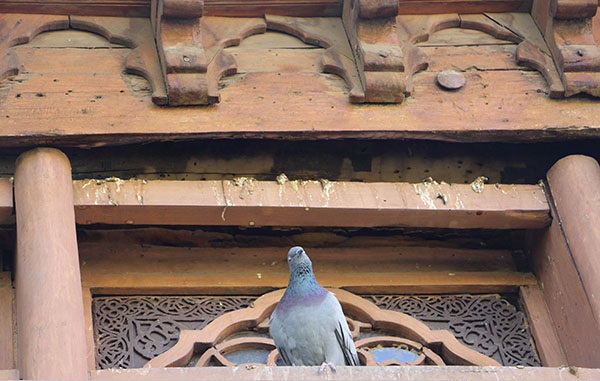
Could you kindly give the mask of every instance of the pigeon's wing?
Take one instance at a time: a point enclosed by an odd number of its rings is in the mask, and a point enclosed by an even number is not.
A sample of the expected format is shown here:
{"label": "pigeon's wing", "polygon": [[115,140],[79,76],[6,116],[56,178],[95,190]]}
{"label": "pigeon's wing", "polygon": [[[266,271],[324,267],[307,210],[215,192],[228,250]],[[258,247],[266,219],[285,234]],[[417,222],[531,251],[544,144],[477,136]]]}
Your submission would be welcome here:
{"label": "pigeon's wing", "polygon": [[282,328],[282,324],[280,320],[277,315],[277,310],[271,316],[269,321],[270,329],[270,333],[274,340],[276,344],[277,349],[284,364],[288,366],[293,365],[289,355],[289,351],[285,344],[287,343],[287,336],[285,332]]}
{"label": "pigeon's wing", "polygon": [[355,345],[344,314],[339,302],[333,293],[330,293],[330,302],[336,305],[336,326],[334,331],[336,339],[342,351],[346,365],[352,365],[356,366],[360,365]]}
{"label": "pigeon's wing", "polygon": [[338,342],[342,350],[345,360],[346,365],[351,365],[356,366],[360,365],[358,357],[354,343],[351,335],[347,327],[346,321],[342,322],[339,322],[338,327],[335,331],[335,335]]}

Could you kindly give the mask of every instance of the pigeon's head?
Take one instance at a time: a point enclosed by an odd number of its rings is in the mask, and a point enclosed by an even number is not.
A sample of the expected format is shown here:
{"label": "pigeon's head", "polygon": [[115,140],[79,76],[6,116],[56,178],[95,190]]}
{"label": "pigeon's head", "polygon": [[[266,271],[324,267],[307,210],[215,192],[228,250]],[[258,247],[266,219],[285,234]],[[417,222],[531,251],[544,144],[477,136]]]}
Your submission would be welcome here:
{"label": "pigeon's head", "polygon": [[288,264],[292,273],[298,270],[303,269],[309,269],[312,273],[312,263],[310,259],[302,247],[296,246],[290,249],[287,256]]}

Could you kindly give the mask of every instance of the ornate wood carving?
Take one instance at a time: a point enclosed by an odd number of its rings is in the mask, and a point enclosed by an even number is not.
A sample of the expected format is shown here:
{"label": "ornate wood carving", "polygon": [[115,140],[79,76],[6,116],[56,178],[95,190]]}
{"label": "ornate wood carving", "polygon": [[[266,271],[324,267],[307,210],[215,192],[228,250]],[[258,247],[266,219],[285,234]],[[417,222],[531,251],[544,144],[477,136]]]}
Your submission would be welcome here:
{"label": "ornate wood carving", "polygon": [[[173,347],[176,343],[181,330],[202,329],[212,320],[224,313],[248,307],[254,301],[254,297],[225,296],[121,296],[121,297],[94,297],[93,308],[97,353],[96,357],[99,368],[139,368],[147,361]],[[497,295],[455,295],[433,296],[372,295],[363,297],[381,309],[403,312],[423,322],[431,329],[448,330],[463,344],[488,356],[506,366],[540,366],[531,338],[524,314],[520,312],[506,299]],[[255,355],[265,360],[274,348],[261,326],[260,331],[253,332],[251,343],[242,337],[226,341],[204,352],[201,364],[218,365],[232,365],[236,362],[250,361]],[[441,364],[443,360],[415,341],[395,336],[381,337],[389,332],[363,331],[364,335],[357,343],[372,348],[377,342],[406,350],[411,353],[395,351],[415,362]],[[374,351],[375,357],[364,355],[365,362],[372,361],[386,354]],[[198,362],[199,354],[194,361]]]}
{"label": "ornate wood carving", "polygon": [[155,99],[154,102],[161,105],[166,104],[173,106],[190,105],[207,105],[219,102],[218,81],[224,75],[236,73],[235,61],[231,55],[223,51],[225,47],[237,45],[243,38],[256,33],[262,33],[267,29],[264,20],[253,18],[238,19],[230,18],[202,18],[204,5],[203,0],[155,0],[152,7],[153,15],[152,20],[158,52],[167,89],[167,97],[161,100]]}
{"label": "ornate wood carving", "polygon": [[[442,330],[430,330],[425,324],[410,316],[400,312],[383,310],[365,299],[346,291],[337,289],[335,292],[346,313],[363,364],[371,365],[406,364],[415,364],[500,365],[495,360],[462,345],[450,332]],[[202,330],[185,330],[181,332],[178,342],[174,347],[149,361],[144,367],[158,367],[189,366],[191,360],[197,366],[244,364],[249,365],[277,365],[278,356],[272,340],[268,336],[268,323],[269,317],[285,290],[278,290],[260,297],[248,308],[227,313],[214,320]],[[263,349],[263,353],[259,356],[263,361],[236,360],[233,352],[241,348],[255,345]]]}
{"label": "ornate wood carving", "polygon": [[401,103],[411,90],[410,78],[415,71],[425,68],[424,56],[418,54],[408,46],[401,46],[402,42],[399,35],[395,31],[398,12],[398,1],[388,0],[351,0],[345,2],[342,17],[362,85],[362,93],[355,92],[349,97],[353,103]]}
{"label": "ornate wood carving", "polygon": [[181,330],[190,329],[200,329],[206,326],[210,321],[226,312],[248,307],[255,298],[242,296],[212,297],[186,296],[176,297],[142,296],[140,297],[107,297],[95,298],[93,305],[93,313],[95,326],[97,367],[102,368],[139,368],[146,362],[174,345]]}
{"label": "ornate wood carving", "polygon": [[532,346],[530,333],[527,327],[526,316],[505,299],[495,295],[476,296],[472,295],[426,296],[405,296],[379,295],[366,297],[381,308],[389,310],[400,311],[420,320],[433,329],[448,329],[459,341],[507,366],[540,366],[540,362]]}
{"label": "ornate wood carving", "polygon": [[[530,15],[526,13],[487,13],[483,14],[450,14],[427,16],[400,16],[396,18],[398,32],[403,49],[409,48],[413,50],[418,49],[418,43],[427,41],[431,35],[437,31],[449,28],[459,28],[477,30],[499,39],[518,43],[515,58],[518,64],[539,71],[544,77],[548,84],[548,95],[552,98],[561,98],[565,93],[565,88],[561,79],[561,75],[554,63],[551,52],[543,36],[539,31]],[[420,61],[422,66],[427,66],[427,57]],[[411,82],[407,72],[407,84]]]}
{"label": "ornate wood carving", "polygon": [[545,38],[551,52],[554,63],[560,74],[560,78],[564,88],[563,96],[567,97],[580,93],[586,93],[596,97],[600,96],[600,42],[595,40],[592,28],[592,20],[598,8],[598,2],[591,0],[581,0],[577,1],[559,0],[555,1],[543,0],[535,0],[533,4],[532,15]]}

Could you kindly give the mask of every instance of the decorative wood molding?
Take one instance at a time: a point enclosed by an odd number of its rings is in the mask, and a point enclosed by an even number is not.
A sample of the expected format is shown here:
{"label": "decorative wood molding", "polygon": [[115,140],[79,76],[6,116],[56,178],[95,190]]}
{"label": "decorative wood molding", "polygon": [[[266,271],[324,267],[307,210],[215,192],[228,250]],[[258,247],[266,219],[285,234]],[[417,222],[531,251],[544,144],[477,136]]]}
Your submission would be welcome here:
{"label": "decorative wood molding", "polygon": [[[335,293],[345,312],[359,353],[359,357],[364,365],[445,365],[449,364],[460,365],[499,366],[496,361],[461,344],[449,331],[431,330],[423,323],[401,312],[383,310],[367,300],[344,290],[334,289]],[[248,308],[227,313],[216,319],[201,330],[182,330],[177,345],[146,363],[145,368],[182,367],[189,366],[194,355],[200,356],[193,366],[205,367],[214,362],[227,366],[244,365],[251,366],[262,365],[277,366],[278,353],[271,338],[267,334],[269,317],[283,293],[283,289],[263,295]],[[237,364],[224,356],[228,353],[249,347],[260,348],[269,351],[266,363]],[[377,362],[372,351],[379,346],[392,348],[403,347],[405,351],[415,354],[415,359],[408,363],[393,360]],[[369,337],[361,337],[362,332],[370,332]]]}
{"label": "decorative wood molding", "polygon": [[568,97],[580,93],[585,93],[600,98],[600,41],[596,41],[592,29],[592,19],[598,10],[598,3],[594,0],[569,1],[565,0],[552,1],[548,0],[534,0],[531,14],[543,35],[551,53],[554,64],[559,73],[564,90],[561,96]]}
{"label": "decorative wood molding", "polygon": [[148,80],[152,88],[152,97],[155,102],[159,104],[166,99],[166,90],[164,82],[162,78],[161,70],[154,41],[146,39],[151,34],[150,30],[151,26],[147,19],[139,18],[130,18],[90,16],[70,16],[70,28],[90,32],[98,34],[106,38],[109,42],[126,46],[132,49],[125,60],[125,72],[141,76]]}
{"label": "decorative wood molding", "polygon": [[18,74],[19,70],[19,66],[18,59],[12,49],[13,46],[27,43],[39,34],[48,31],[69,29],[69,20],[67,16],[43,15],[3,14],[0,23],[0,80],[12,75]]}

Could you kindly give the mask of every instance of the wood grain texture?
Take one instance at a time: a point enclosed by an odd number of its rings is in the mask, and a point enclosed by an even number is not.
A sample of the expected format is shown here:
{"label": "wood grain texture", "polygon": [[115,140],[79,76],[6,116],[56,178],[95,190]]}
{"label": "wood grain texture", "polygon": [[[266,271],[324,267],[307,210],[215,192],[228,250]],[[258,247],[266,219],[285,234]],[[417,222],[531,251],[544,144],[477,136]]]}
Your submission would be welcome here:
{"label": "wood grain texture", "polygon": [[[435,68],[414,75],[414,92],[405,105],[351,105],[348,101],[348,89],[343,80],[336,76],[309,72],[287,72],[281,69],[273,72],[249,72],[224,79],[220,104],[211,107],[167,108],[153,106],[150,93],[129,89],[128,78],[121,75],[124,56],[123,49],[38,49],[34,53],[26,45],[15,48],[26,71],[13,78],[9,87],[0,97],[1,145],[54,144],[85,146],[191,138],[246,137],[299,139],[340,138],[425,138],[449,141],[523,141],[595,136],[600,128],[600,114],[596,112],[597,102],[583,97],[558,101],[547,99],[547,83],[539,73],[506,67],[505,61],[499,61],[499,70],[494,70],[477,50],[464,50],[466,55],[458,61],[463,66],[472,58],[472,66],[482,65],[486,70],[466,70],[466,87],[454,92],[443,91],[435,85],[436,68],[454,64],[450,58],[441,63],[443,55],[434,55]],[[51,74],[59,71],[71,73],[73,81],[59,77],[61,89],[70,88],[72,93],[54,92]],[[104,84],[91,94],[86,91],[85,78],[92,80],[104,73]],[[503,42],[496,50],[493,45],[485,48],[492,54],[509,54]],[[48,79],[45,83],[27,81],[31,74]],[[70,63],[62,55],[82,58]]]}
{"label": "wood grain texture", "polygon": [[486,185],[481,192],[474,191],[471,185],[426,182],[417,184],[399,183],[366,183],[315,181],[297,181],[282,183],[271,181],[256,181],[250,178],[240,178],[232,181],[154,181],[110,179],[106,181],[98,180],[79,180],[74,182],[74,199],[77,222],[81,224],[103,223],[116,224],[229,225],[254,226],[400,226],[454,228],[491,228],[502,229],[541,228],[549,224],[548,205],[542,189],[536,185]]}
{"label": "wood grain texture", "polygon": [[[83,286],[92,289],[94,294],[134,294],[138,293],[179,294],[207,293],[212,294],[229,294],[244,293],[259,294],[288,285],[289,271],[285,259],[286,247],[239,248],[224,249],[203,247],[195,248],[174,248],[120,244],[98,244],[89,243],[81,245],[81,269]],[[324,286],[341,288],[360,293],[501,292],[515,291],[519,286],[535,284],[536,280],[531,273],[520,273],[515,270],[510,253],[505,251],[468,250],[420,247],[389,247],[313,249],[306,247],[313,261],[317,278]],[[168,260],[169,270],[165,272],[165,264]]]}
{"label": "wood grain texture", "polygon": [[535,341],[536,348],[543,366],[552,367],[559,367],[567,364],[567,359],[562,349],[560,341],[556,332],[555,326],[549,311],[541,288],[538,285],[520,286],[519,294],[526,313],[531,331]]}

